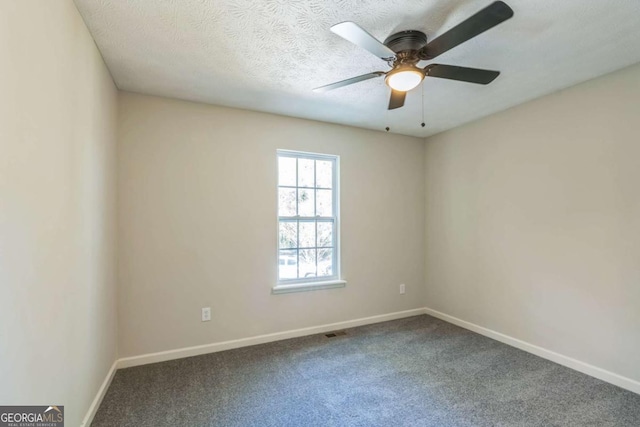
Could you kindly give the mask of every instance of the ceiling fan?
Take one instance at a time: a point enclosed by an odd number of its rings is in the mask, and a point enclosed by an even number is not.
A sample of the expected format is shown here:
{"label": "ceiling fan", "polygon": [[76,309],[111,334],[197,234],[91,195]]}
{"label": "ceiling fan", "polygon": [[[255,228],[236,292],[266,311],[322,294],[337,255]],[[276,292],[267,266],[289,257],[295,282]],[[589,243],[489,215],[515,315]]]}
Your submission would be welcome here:
{"label": "ceiling fan", "polygon": [[383,44],[354,22],[342,22],[331,27],[331,31],[349,41],[367,50],[387,62],[393,68],[387,72],[377,71],[312,89],[317,92],[328,91],[373,78],[385,76],[385,82],[392,89],[388,109],[395,109],[404,106],[406,92],[418,86],[425,77],[435,77],[481,84],[491,83],[501,72],[440,64],[430,64],[423,68],[418,68],[417,63],[424,60],[431,60],[451,49],[509,19],[513,16],[513,10],[502,1],[496,1],[440,36],[428,43],[426,34],[415,30],[402,31],[389,36]]}

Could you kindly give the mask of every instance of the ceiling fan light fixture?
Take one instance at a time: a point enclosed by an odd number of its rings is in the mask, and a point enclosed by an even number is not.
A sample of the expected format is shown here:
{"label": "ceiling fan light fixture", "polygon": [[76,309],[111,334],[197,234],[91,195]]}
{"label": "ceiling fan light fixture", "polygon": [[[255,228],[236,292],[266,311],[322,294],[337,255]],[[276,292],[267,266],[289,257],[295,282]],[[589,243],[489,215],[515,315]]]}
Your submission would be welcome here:
{"label": "ceiling fan light fixture", "polygon": [[424,72],[415,66],[404,66],[395,69],[388,73],[385,79],[387,85],[394,90],[404,92],[408,91],[418,86],[424,78]]}
{"label": "ceiling fan light fixture", "polygon": [[405,30],[391,35],[382,43],[358,25],[349,21],[339,23],[331,27],[331,31],[348,41],[363,48],[386,62],[392,68],[389,72],[377,71],[319,87],[313,90],[322,92],[338,88],[385,75],[385,84],[392,89],[387,110],[393,110],[403,106],[407,92],[419,86],[425,77],[434,77],[485,85],[490,83],[498,77],[501,72],[495,71],[431,63],[423,69],[416,66],[421,61],[432,60],[444,53],[513,17],[514,12],[507,4],[500,0],[494,0],[491,4],[428,43],[427,35],[418,30]]}

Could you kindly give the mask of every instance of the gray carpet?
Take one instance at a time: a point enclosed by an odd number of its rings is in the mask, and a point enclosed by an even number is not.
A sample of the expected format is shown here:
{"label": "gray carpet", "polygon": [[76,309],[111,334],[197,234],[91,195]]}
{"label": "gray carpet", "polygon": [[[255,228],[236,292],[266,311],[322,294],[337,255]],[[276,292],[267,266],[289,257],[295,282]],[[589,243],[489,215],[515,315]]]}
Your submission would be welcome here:
{"label": "gray carpet", "polygon": [[333,338],[317,335],[121,370],[117,372],[93,422],[94,426],[418,426],[640,426],[640,396],[429,316],[425,315],[347,330],[347,335]]}

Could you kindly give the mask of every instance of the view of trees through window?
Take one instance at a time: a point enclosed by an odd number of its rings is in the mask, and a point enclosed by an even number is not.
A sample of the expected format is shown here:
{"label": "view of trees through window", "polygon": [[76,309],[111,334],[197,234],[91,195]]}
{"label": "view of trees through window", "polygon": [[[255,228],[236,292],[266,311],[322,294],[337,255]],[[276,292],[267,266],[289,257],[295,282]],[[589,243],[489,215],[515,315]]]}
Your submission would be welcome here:
{"label": "view of trees through window", "polygon": [[335,188],[335,157],[288,152],[278,152],[279,235],[279,281],[301,281],[310,279],[335,277],[336,243]]}

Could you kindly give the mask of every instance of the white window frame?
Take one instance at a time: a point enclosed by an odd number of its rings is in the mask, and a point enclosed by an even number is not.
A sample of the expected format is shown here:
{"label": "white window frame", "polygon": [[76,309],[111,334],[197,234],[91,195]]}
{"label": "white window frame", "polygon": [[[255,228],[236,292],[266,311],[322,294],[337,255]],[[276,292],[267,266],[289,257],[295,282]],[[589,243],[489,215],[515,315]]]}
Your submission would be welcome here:
{"label": "white window frame", "polygon": [[[274,294],[343,287],[346,285],[346,281],[340,279],[340,227],[339,184],[340,167],[339,156],[288,150],[276,150],[276,164],[279,165],[279,157],[286,157],[333,162],[332,192],[333,217],[314,216],[310,217],[292,216],[279,216],[279,188],[295,188],[297,197],[299,188],[304,188],[298,186],[296,169],[296,186],[280,186],[279,179],[279,167],[278,167],[276,191],[276,228],[277,232],[276,267],[277,284],[273,289]],[[290,279],[279,279],[279,270],[280,251],[288,248],[280,248],[280,221],[290,221],[298,223],[307,221],[314,222],[319,219],[333,222],[332,276],[313,277]],[[317,187],[314,181],[314,192]],[[296,197],[296,207],[299,199]],[[316,250],[317,248],[317,233],[316,235]]]}

